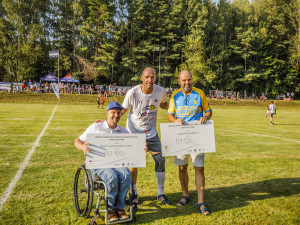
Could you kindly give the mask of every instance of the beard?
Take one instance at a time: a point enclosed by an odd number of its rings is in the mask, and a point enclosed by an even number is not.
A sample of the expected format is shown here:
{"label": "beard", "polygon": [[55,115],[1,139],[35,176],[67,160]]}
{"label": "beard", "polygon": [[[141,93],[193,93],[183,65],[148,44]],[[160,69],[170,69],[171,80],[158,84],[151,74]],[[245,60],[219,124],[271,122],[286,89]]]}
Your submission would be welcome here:
{"label": "beard", "polygon": [[182,89],[186,92],[190,92],[192,90],[192,86],[188,86],[190,87],[182,87]]}

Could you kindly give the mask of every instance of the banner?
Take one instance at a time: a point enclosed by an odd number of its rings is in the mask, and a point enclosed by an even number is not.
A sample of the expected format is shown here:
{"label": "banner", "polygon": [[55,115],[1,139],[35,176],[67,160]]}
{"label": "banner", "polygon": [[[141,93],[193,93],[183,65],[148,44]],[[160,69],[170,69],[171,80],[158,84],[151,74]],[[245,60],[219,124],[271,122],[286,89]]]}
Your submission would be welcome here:
{"label": "banner", "polygon": [[11,83],[7,82],[0,82],[0,90],[4,90],[8,92],[10,92],[11,88]]}
{"label": "banner", "polygon": [[49,57],[52,58],[58,58],[59,56],[59,51],[57,50],[55,51],[49,51]]}

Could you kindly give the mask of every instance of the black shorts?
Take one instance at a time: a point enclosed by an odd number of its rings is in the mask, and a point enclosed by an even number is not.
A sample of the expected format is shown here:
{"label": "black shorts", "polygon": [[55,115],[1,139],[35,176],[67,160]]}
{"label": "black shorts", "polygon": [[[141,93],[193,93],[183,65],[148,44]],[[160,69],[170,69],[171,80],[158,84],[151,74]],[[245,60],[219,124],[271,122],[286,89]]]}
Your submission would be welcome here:
{"label": "black shorts", "polygon": [[273,117],[274,113],[270,113],[270,117]]}

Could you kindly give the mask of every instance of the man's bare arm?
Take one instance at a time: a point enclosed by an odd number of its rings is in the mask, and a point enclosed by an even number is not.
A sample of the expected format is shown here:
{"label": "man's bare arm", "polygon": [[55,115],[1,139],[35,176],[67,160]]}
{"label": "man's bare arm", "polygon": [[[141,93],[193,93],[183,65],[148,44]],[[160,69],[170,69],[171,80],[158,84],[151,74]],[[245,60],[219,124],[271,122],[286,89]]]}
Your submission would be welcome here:
{"label": "man's bare arm", "polygon": [[82,142],[79,138],[76,138],[74,144],[77,149],[83,151],[84,154],[87,155],[85,154],[90,152],[90,149],[86,146],[88,146],[88,143],[86,143]]}
{"label": "man's bare arm", "polygon": [[168,114],[168,118],[170,122],[176,122],[181,124],[182,126],[184,124],[184,120],[180,118],[176,118],[173,114]]}
{"label": "man's bare arm", "polygon": [[128,109],[125,109],[122,105],[123,109],[121,112],[121,117],[126,113]]}
{"label": "man's bare arm", "polygon": [[166,110],[168,110],[169,106],[169,103],[167,102],[162,102],[164,103],[160,103],[160,107]]}

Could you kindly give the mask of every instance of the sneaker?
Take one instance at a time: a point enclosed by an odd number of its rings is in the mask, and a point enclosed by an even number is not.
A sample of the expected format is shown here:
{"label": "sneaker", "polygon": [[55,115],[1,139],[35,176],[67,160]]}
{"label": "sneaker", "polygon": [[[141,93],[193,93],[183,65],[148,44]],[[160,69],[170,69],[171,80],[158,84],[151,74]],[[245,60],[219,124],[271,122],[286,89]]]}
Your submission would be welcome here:
{"label": "sneaker", "polygon": [[166,205],[171,205],[171,203],[168,199],[166,195],[162,194],[162,195],[157,196],[157,200],[158,200],[165,204]]}
{"label": "sneaker", "polygon": [[138,205],[136,204],[140,204],[140,202],[137,194],[133,196],[133,198],[132,203]]}
{"label": "sneaker", "polygon": [[117,213],[119,220],[125,220],[129,219],[129,217],[125,212],[124,210],[119,209],[118,208]]}
{"label": "sneaker", "polygon": [[116,214],[115,210],[108,210],[108,217],[107,215],[108,222],[113,222],[118,221],[118,218]]}

